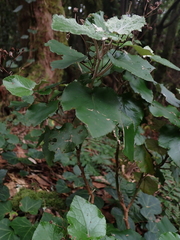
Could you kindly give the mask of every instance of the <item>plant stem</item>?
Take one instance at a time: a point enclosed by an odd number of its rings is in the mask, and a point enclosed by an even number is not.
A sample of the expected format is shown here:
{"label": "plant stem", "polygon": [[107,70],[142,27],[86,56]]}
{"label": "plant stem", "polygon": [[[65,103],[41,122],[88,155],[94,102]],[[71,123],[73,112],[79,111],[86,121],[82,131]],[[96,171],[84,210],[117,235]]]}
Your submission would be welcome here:
{"label": "plant stem", "polygon": [[99,48],[96,40],[93,39],[94,44],[96,51],[96,59],[95,64],[94,71],[92,79],[95,79],[97,76],[98,71],[100,63],[101,63],[101,60]]}
{"label": "plant stem", "polygon": [[126,207],[122,193],[120,192],[119,179],[119,154],[120,142],[117,138],[117,143],[115,156],[116,166],[115,174],[116,186],[117,193],[119,201],[120,204],[123,209],[124,217],[124,221],[127,229],[130,229],[130,226],[128,220],[128,214],[127,207]]}
{"label": "plant stem", "polygon": [[109,70],[112,66],[114,64],[110,63],[107,67],[102,69],[96,76],[97,77],[99,77]]}
{"label": "plant stem", "polygon": [[142,172],[141,175],[137,185],[136,190],[130,202],[127,207],[128,213],[137,195],[141,184],[143,179],[144,179],[144,175]]}
{"label": "plant stem", "polygon": [[87,190],[90,197],[90,201],[93,205],[94,203],[94,196],[93,191],[90,186],[85,174],[84,168],[81,163],[80,159],[81,151],[82,144],[80,145],[78,146],[80,147],[76,147],[76,151],[77,163],[81,171],[81,174],[85,184]]}

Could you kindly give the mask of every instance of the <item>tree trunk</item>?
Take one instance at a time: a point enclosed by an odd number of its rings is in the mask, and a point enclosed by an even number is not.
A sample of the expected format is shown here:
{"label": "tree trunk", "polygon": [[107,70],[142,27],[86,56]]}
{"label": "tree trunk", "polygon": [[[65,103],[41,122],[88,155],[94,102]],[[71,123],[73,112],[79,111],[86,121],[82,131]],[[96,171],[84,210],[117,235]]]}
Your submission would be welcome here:
{"label": "tree trunk", "polygon": [[[174,20],[174,16],[178,15],[180,11],[180,1],[179,3],[171,12],[171,13],[170,17],[169,22],[173,22],[174,23],[168,26],[167,31],[163,47],[163,50],[161,56],[162,57],[166,59],[171,59],[172,51],[173,50],[175,37],[178,30],[178,19],[175,20],[177,21],[172,21]],[[166,67],[162,65],[159,65],[155,75],[155,79],[159,81],[157,82],[163,82],[167,80],[165,79],[167,75],[166,72]]]}
{"label": "tree trunk", "polygon": [[[29,47],[28,61],[25,65],[20,73],[38,82],[43,79],[48,80],[48,82],[54,83],[60,80],[64,71],[58,69],[54,71],[51,70],[50,63],[55,60],[61,58],[50,51],[49,48],[44,46],[45,43],[52,39],[55,39],[61,42],[66,43],[66,37],[65,33],[56,32],[51,29],[52,17],[53,14],[65,14],[63,9],[61,0],[39,0],[30,4],[23,2],[23,12],[20,16],[19,21],[21,33],[26,32],[23,34],[29,34],[28,49]],[[27,42],[24,44],[27,45]]]}

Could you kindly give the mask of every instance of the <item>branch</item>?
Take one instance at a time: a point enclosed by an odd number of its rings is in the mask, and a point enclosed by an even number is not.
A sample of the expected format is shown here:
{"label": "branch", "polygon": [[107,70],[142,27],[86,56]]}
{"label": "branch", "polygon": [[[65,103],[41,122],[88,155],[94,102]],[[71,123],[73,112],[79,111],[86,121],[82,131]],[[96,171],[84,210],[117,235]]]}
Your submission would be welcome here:
{"label": "branch", "polygon": [[117,143],[115,157],[116,164],[115,175],[116,187],[118,198],[120,204],[123,209],[124,215],[124,221],[127,229],[130,229],[130,226],[128,220],[128,214],[127,207],[126,207],[122,193],[120,192],[119,179],[119,153],[120,143],[119,139],[117,139]]}
{"label": "branch", "polygon": [[130,202],[127,207],[127,210],[129,214],[129,211],[137,195],[141,184],[143,179],[144,179],[144,176],[142,172],[139,180],[139,181],[137,185],[136,190]]}
{"label": "branch", "polygon": [[91,190],[91,188],[85,174],[85,172],[80,160],[80,157],[82,144],[78,147],[80,148],[76,147],[76,151],[77,163],[81,171],[81,174],[85,184],[87,190],[90,197],[90,201],[93,205],[94,203],[94,197],[93,190]]}
{"label": "branch", "polygon": [[[169,17],[168,16],[174,8],[178,7],[177,6],[180,2],[180,0],[176,0],[167,11],[166,13],[165,11],[165,13],[159,24],[158,23],[157,28],[163,28],[167,27],[167,25],[168,24],[169,27],[170,24],[168,23],[166,24],[164,24],[165,20]],[[171,22],[172,24],[172,21]]]}

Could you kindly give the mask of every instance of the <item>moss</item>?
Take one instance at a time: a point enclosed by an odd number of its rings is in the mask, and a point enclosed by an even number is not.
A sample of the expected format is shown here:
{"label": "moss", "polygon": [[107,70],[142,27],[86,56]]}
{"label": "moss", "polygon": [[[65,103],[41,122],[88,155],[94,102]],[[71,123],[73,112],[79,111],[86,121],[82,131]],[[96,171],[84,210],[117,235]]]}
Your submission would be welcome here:
{"label": "moss", "polygon": [[59,14],[63,14],[64,16],[64,11],[63,7],[59,5],[58,7],[57,0],[47,0],[46,3],[48,4],[46,4],[48,7],[48,11],[52,14],[56,14],[54,13]]}
{"label": "moss", "polygon": [[44,76],[44,71],[43,67],[39,64],[38,63],[34,63],[32,64],[26,68],[25,68],[21,70],[20,70],[19,74],[22,76],[27,77],[32,80],[36,82],[37,84],[40,80],[45,79],[46,79],[46,76]]}
{"label": "moss", "polygon": [[63,198],[62,200],[57,192],[37,191],[39,192],[29,189],[23,188],[11,199],[13,210],[17,211],[18,209],[19,211],[19,206],[20,202],[23,198],[28,196],[36,200],[37,200],[41,199],[43,203],[43,207],[47,207],[59,212],[63,210],[61,209],[65,209],[65,202]]}

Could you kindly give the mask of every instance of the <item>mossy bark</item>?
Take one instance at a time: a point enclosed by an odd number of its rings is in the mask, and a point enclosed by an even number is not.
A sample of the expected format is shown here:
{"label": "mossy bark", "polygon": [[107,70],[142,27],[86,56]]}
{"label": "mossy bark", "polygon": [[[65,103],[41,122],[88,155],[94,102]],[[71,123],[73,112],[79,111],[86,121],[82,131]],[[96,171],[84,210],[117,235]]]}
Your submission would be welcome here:
{"label": "mossy bark", "polygon": [[[64,9],[63,9],[61,0],[39,0],[28,5],[25,2],[25,8],[27,12],[29,28],[26,22],[26,28],[30,29],[29,38],[29,47],[28,45],[29,50],[28,59],[29,61],[33,60],[33,63],[26,63],[22,69],[20,73],[21,74],[37,82],[44,79],[51,83],[54,83],[61,80],[63,74],[63,70],[58,70],[52,71],[50,65],[51,62],[57,59],[61,58],[55,54],[50,52],[49,47],[45,47],[45,43],[52,39],[55,39],[61,42],[66,43],[66,37],[65,33],[56,32],[51,29],[52,17],[53,14],[64,14]],[[22,19],[18,22],[22,23]]]}

